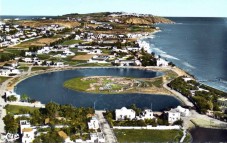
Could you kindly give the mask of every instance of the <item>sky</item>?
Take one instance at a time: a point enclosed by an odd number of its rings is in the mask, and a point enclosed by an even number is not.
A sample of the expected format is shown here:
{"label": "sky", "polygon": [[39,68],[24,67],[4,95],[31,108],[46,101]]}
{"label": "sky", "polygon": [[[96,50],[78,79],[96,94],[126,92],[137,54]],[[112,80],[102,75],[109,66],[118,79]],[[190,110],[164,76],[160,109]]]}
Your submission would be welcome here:
{"label": "sky", "polygon": [[83,13],[104,12],[125,12],[136,13],[151,14],[161,16],[165,16],[200,17],[227,17],[227,0],[0,0],[0,15],[39,15],[43,16],[47,15],[54,16],[72,13]]}

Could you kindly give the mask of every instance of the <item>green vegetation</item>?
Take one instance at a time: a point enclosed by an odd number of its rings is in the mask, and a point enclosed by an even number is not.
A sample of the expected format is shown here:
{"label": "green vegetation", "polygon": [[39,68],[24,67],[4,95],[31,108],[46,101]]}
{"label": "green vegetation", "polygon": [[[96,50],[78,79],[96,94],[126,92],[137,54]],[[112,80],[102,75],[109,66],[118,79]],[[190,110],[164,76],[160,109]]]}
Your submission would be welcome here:
{"label": "green vegetation", "polygon": [[4,77],[0,76],[0,84],[4,82],[10,78],[11,77]]}
{"label": "green vegetation", "polygon": [[32,67],[32,71],[47,70],[51,68],[52,67]]}
{"label": "green vegetation", "polygon": [[81,40],[67,40],[69,41],[65,41],[61,44],[64,45],[69,45],[81,43],[84,41]]}
{"label": "green vegetation", "polygon": [[115,134],[117,138],[120,143],[127,142],[179,142],[182,136],[182,131],[178,130],[114,130]]}
{"label": "green vegetation", "polygon": [[148,82],[150,86],[154,86],[160,88],[162,87],[163,83],[163,78],[162,77],[159,77],[154,79],[152,80],[154,81],[150,81]]}
{"label": "green vegetation", "polygon": [[12,102],[17,100],[17,98],[13,95],[8,97],[7,96],[7,101]]}
{"label": "green vegetation", "polygon": [[64,87],[74,90],[85,91],[90,88],[90,84],[92,83],[96,83],[98,81],[94,79],[92,80],[82,80],[83,77],[78,77],[76,78],[75,78],[68,80],[64,82]]}
{"label": "green vegetation", "polygon": [[18,69],[26,71],[28,71],[29,67],[27,66],[20,66]]}
{"label": "green vegetation", "polygon": [[[205,114],[208,111],[206,110],[220,111],[219,107],[217,103],[217,98],[221,96],[219,95],[224,95],[226,94],[222,92],[212,88],[208,88],[208,87],[197,82],[192,80],[187,82],[184,81],[183,77],[179,77],[175,79],[168,84],[169,87],[179,92],[183,95],[187,97],[195,104],[197,108],[200,112]],[[194,96],[192,95],[191,90],[195,90],[195,92]],[[200,88],[204,89],[206,90],[197,90]]]}
{"label": "green vegetation", "polygon": [[[48,124],[51,127],[47,129],[39,129],[38,127],[38,131],[50,131],[46,134],[41,134],[41,136],[36,137],[35,141],[33,142],[62,142],[61,138],[60,137],[57,133],[62,130],[63,131],[71,138],[76,139],[82,138],[86,138],[90,131],[88,129],[87,122],[92,118],[90,117],[94,114],[94,110],[91,108],[78,108],[74,107],[71,105],[61,105],[51,102],[47,104],[45,108],[41,108],[27,107],[22,106],[8,105],[5,107],[7,111],[7,115],[4,118],[5,128],[7,132],[16,133],[18,130],[18,124],[20,120],[24,119],[30,121],[32,126],[37,126],[44,125]],[[28,113],[32,116],[30,117],[19,117],[16,119],[13,118],[13,115],[22,114],[26,114]],[[61,129],[54,128],[55,125],[69,125]]]}
{"label": "green vegetation", "polygon": [[78,67],[82,66],[93,67],[102,67],[111,66],[111,64],[109,63],[104,63],[106,64],[102,63],[104,64],[100,63],[84,63],[86,64],[77,65]]}
{"label": "green vegetation", "polygon": [[38,108],[25,106],[11,105],[7,104],[9,105],[6,105],[5,107],[7,114],[12,114],[10,115],[19,114],[30,113],[35,112],[33,111],[40,109]]}

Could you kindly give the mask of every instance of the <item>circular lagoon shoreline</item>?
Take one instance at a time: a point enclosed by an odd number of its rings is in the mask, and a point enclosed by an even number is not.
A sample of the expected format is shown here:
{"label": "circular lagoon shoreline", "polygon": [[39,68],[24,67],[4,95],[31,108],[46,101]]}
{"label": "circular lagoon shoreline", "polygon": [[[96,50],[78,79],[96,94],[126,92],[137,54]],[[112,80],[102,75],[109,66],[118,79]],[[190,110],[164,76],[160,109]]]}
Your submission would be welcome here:
{"label": "circular lagoon shoreline", "polygon": [[[93,68],[86,67],[73,68],[61,69],[55,71],[50,71],[43,73],[39,73],[32,76],[28,78],[26,78],[21,81],[17,82],[16,86],[15,91],[20,94],[26,94],[32,98],[40,101],[44,103],[51,102],[49,101],[54,101],[61,104],[71,104],[75,106],[86,107],[91,107],[95,106],[98,109],[108,109],[119,108],[122,106],[129,106],[129,104],[133,104],[135,102],[139,107],[146,108],[150,108],[152,103],[154,109],[159,111],[165,108],[172,107],[176,106],[181,104],[177,98],[172,95],[162,95],[142,93],[112,94],[114,95],[98,94],[94,94],[81,92],[77,92],[64,88],[63,85],[64,81],[73,77],[79,76],[104,75],[119,76],[123,77],[146,78],[152,78],[164,75],[163,73],[154,71],[150,69],[146,68],[127,68],[105,67],[91,67]],[[113,100],[117,104],[115,105],[113,104]],[[84,97],[87,101],[83,100]],[[56,90],[60,90],[57,93]],[[155,102],[159,102],[158,104]]]}

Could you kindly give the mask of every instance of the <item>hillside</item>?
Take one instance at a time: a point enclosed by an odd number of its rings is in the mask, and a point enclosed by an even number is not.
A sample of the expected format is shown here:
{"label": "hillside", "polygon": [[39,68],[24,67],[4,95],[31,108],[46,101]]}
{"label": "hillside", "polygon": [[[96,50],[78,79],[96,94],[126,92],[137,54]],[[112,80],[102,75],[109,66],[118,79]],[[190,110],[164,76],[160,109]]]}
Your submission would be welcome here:
{"label": "hillside", "polygon": [[158,23],[174,23],[174,22],[166,18],[156,16],[145,14],[128,13],[116,12],[118,13],[102,12],[101,13],[97,13],[81,14],[70,14],[64,15],[60,18],[79,18],[85,21],[95,20],[98,21],[104,22],[108,22],[111,20],[116,20],[122,23],[126,24],[143,25],[148,25]]}

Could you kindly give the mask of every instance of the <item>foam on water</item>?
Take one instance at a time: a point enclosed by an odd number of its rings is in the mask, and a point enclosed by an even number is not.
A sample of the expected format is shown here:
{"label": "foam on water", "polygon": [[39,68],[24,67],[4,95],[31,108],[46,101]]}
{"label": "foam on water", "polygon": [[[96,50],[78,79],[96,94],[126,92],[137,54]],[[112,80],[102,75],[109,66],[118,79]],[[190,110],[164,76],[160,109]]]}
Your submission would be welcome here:
{"label": "foam on water", "polygon": [[190,68],[195,69],[195,67],[187,62],[183,62],[183,66],[184,64],[185,66]]}

